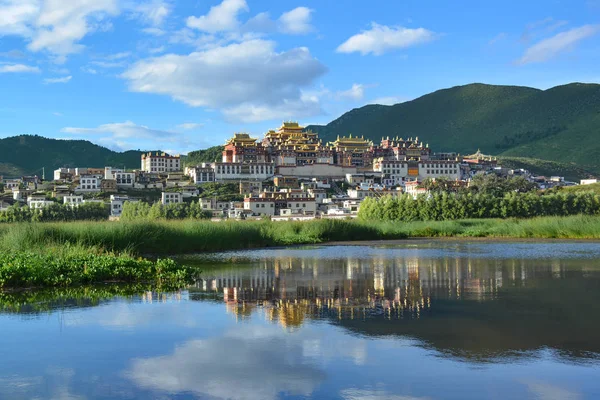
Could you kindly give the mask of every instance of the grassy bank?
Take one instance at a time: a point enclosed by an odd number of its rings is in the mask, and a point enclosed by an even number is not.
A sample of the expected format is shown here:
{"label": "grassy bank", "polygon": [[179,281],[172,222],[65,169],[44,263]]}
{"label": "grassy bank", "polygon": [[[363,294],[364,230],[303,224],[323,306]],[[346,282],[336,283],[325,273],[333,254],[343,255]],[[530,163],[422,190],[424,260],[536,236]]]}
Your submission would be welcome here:
{"label": "grassy bank", "polygon": [[413,237],[484,237],[600,239],[600,216],[571,216],[567,217],[544,217],[529,219],[484,219],[420,222],[369,222],[338,220],[319,220],[304,222],[273,222],[267,221],[217,222],[188,220],[120,223],[110,222],[88,222],[29,224],[16,224],[0,226],[0,249],[19,251],[76,246],[83,249],[94,248],[98,252],[124,252],[136,256],[145,255],[169,255],[194,252],[208,252],[301,244],[314,244],[336,241],[399,239]]}
{"label": "grassy bank", "polygon": [[74,246],[66,244],[62,250],[52,246],[44,248],[39,245],[35,251],[22,250],[10,251],[1,251],[0,256],[0,288],[39,287],[60,287],[90,285],[108,282],[131,283],[146,282],[157,286],[180,287],[192,281],[195,273],[193,269],[176,264],[173,260],[167,259],[148,260],[134,257],[125,253],[105,252],[98,251],[93,247]]}
{"label": "grassy bank", "polygon": [[209,252],[302,244],[314,244],[339,241],[402,239],[412,237],[479,237],[583,239],[600,239],[600,216],[571,216],[567,217],[545,217],[529,219],[489,219],[403,223],[395,222],[371,222],[332,220],[321,220],[302,222],[247,221],[243,222],[167,221],[120,223],[111,222],[33,223],[13,224],[0,226],[0,287],[47,286],[64,286],[90,284],[109,281],[130,282],[151,282],[161,284],[183,284],[190,281],[196,273],[193,269],[178,265],[167,259],[150,260],[137,258],[142,255],[162,256],[198,252]]}

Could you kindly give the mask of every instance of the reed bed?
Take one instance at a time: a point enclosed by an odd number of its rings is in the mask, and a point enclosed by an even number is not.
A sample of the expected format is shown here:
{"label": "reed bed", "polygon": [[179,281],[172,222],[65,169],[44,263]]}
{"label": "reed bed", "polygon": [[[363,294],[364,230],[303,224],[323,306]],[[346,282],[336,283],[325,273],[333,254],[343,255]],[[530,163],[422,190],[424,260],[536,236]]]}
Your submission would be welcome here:
{"label": "reed bed", "polygon": [[210,252],[303,244],[316,244],[334,241],[350,241],[400,239],[415,237],[489,237],[579,239],[600,239],[600,217],[579,215],[564,217],[542,217],[530,219],[484,219],[419,222],[371,222],[340,220],[320,220],[301,222],[239,221],[214,222],[193,220],[173,221],[113,222],[28,223],[7,225],[0,228],[0,249],[19,251],[76,246],[81,249],[93,248],[95,252],[125,252],[130,255],[163,255],[199,252]]}
{"label": "reed bed", "polygon": [[577,215],[565,217],[542,217],[530,219],[483,219],[421,222],[375,222],[340,220],[319,220],[303,222],[235,221],[214,222],[193,220],[171,221],[36,223],[11,224],[0,226],[0,287],[45,287],[87,285],[110,281],[134,283],[139,282],[177,286],[192,281],[197,274],[197,269],[180,265],[169,259],[155,259],[170,255],[333,242],[419,238],[467,237],[566,239],[600,239],[600,216]]}

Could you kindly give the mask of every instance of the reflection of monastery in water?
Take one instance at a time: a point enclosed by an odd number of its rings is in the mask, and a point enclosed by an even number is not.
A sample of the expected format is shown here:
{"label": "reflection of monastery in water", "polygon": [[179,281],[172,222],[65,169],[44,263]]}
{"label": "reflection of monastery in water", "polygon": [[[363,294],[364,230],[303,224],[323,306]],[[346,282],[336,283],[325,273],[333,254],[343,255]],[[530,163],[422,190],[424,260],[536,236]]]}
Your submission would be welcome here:
{"label": "reflection of monastery in water", "polygon": [[[515,260],[506,261],[496,266],[490,266],[489,260],[467,259],[419,259],[415,258],[333,259],[279,258],[258,261],[255,268],[225,270],[205,279],[197,285],[201,292],[222,296],[230,311],[241,317],[249,315],[258,308],[264,310],[269,319],[277,320],[285,326],[296,326],[302,324],[304,318],[334,317],[340,319],[350,319],[380,317],[389,319],[400,318],[421,318],[422,314],[434,310],[436,301],[463,300],[487,301],[494,299],[503,285],[522,286],[528,278],[525,267]],[[549,276],[560,270],[560,265],[548,265],[547,272]]]}

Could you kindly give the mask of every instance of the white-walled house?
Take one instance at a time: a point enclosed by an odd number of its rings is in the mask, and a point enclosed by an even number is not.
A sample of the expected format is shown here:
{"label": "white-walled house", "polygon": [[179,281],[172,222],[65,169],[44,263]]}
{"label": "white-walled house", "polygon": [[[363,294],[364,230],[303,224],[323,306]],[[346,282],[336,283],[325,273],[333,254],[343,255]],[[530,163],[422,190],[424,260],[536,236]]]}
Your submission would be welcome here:
{"label": "white-walled house", "polygon": [[118,187],[133,187],[135,183],[135,173],[131,172],[127,172],[122,169],[117,169],[110,167],[105,167],[104,179],[111,180],[115,180]]}
{"label": "white-walled house", "polygon": [[83,197],[84,196],[78,195],[68,195],[63,197],[63,204],[67,204],[73,206],[78,206],[84,202]]}
{"label": "white-walled house", "polygon": [[161,202],[163,205],[184,203],[183,202],[183,197],[182,193],[176,192],[162,192],[161,197]]}
{"label": "white-walled house", "polygon": [[244,210],[248,210],[255,215],[264,215],[275,216],[275,199],[271,198],[248,197],[244,199]]}
{"label": "white-walled house", "polygon": [[101,188],[100,183],[101,179],[96,176],[90,175],[82,175],[79,181],[79,185],[73,190],[77,193],[100,192]]}
{"label": "white-walled house", "polygon": [[211,182],[215,182],[215,173],[214,169],[212,165],[208,163],[201,163],[203,164],[193,167],[186,167],[184,171],[185,175],[189,176],[193,183],[197,184]]}
{"label": "white-walled house", "polygon": [[127,196],[111,195],[110,198],[110,210],[111,216],[117,217],[121,216],[123,209],[123,207],[124,203],[129,201],[131,202],[135,202],[139,200],[135,199],[131,199]]}
{"label": "white-walled house", "polygon": [[55,203],[52,201],[48,200],[47,201],[45,196],[43,195],[32,195],[27,198],[27,204],[29,208],[36,209],[40,209],[48,206]]}
{"label": "white-walled house", "polygon": [[275,166],[271,163],[254,163],[248,164],[244,163],[213,163],[212,166],[215,172],[215,181],[232,180],[265,180],[273,176],[275,172]]}

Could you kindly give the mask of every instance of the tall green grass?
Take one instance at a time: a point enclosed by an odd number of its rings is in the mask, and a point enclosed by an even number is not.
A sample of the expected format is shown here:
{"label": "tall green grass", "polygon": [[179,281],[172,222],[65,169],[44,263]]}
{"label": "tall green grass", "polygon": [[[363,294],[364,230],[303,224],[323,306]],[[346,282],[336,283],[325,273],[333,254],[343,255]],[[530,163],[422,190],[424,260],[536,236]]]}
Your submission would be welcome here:
{"label": "tall green grass", "polygon": [[600,216],[570,216],[566,217],[544,217],[529,219],[485,219],[421,222],[371,222],[336,220],[320,220],[300,222],[242,221],[215,222],[187,220],[183,221],[105,222],[85,222],[7,225],[0,227],[0,249],[16,251],[57,249],[63,246],[76,246],[81,249],[92,249],[96,252],[126,252],[132,255],[156,255],[204,252],[304,244],[315,244],[336,241],[347,241],[400,239],[412,237],[488,237],[600,239]]}
{"label": "tall green grass", "polygon": [[197,273],[196,269],[179,265],[169,259],[147,260],[138,256],[157,256],[302,244],[314,244],[338,241],[382,240],[387,239],[454,237],[600,239],[600,216],[570,216],[566,217],[544,217],[529,219],[483,219],[427,222],[376,222],[333,220],[320,220],[301,222],[244,221],[217,222],[186,220],[182,221],[35,223],[0,225],[0,287],[44,287],[86,285],[110,281],[135,283],[140,282],[162,285],[178,286],[192,281]]}

